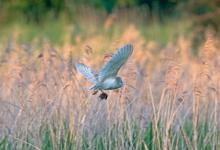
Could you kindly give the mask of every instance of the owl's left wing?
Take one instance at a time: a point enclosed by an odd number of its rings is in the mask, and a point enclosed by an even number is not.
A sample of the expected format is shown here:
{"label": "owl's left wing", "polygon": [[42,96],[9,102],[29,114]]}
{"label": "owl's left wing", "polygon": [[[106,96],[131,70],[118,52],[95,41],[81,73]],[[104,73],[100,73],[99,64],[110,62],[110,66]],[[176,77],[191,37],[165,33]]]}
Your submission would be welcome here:
{"label": "owl's left wing", "polygon": [[116,76],[119,70],[124,63],[126,63],[127,60],[131,55],[133,51],[133,45],[131,44],[126,44],[126,45],[118,49],[117,51],[112,57],[103,67],[99,73],[98,78],[98,79],[100,82],[104,80],[109,77]]}
{"label": "owl's left wing", "polygon": [[77,63],[75,66],[77,70],[78,71],[88,80],[93,83],[96,84],[97,82],[96,74],[92,69],[81,63]]}

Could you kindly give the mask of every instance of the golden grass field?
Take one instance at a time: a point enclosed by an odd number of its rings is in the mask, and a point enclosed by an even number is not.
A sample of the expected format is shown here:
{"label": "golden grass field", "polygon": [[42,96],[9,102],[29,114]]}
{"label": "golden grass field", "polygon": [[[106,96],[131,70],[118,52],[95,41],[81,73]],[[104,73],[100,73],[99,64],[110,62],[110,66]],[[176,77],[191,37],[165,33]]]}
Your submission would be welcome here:
{"label": "golden grass field", "polygon": [[[191,54],[192,45],[192,39],[179,35],[175,42],[169,41],[164,48],[153,41],[145,41],[136,26],[130,25],[120,34],[118,40],[112,41],[101,34],[91,36],[83,39],[79,36],[75,38],[75,43],[71,44],[69,36],[64,37],[64,42],[62,46],[56,46],[44,40],[42,47],[36,46],[36,39],[29,44],[21,44],[17,41],[19,37],[15,35],[7,42],[0,45],[1,54],[0,77],[0,149],[53,149],[57,150],[76,149],[119,149],[123,150],[136,149],[206,149],[220,149],[220,132],[219,128],[220,116],[219,102],[220,94],[220,40],[207,30],[205,41],[199,49],[197,57]],[[121,70],[119,74],[125,82],[125,86],[121,89],[114,91],[107,91],[109,96],[107,100],[101,100],[86,89],[90,84],[76,71],[74,66],[75,62],[81,62],[98,70],[114,51],[128,42],[134,45],[134,52],[126,65]]]}

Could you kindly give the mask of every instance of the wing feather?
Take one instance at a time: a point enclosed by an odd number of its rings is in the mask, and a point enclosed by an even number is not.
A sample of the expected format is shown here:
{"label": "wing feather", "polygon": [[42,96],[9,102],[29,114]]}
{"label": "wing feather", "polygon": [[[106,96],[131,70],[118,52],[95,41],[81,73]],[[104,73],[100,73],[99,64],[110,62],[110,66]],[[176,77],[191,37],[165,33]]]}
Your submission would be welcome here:
{"label": "wing feather", "polygon": [[122,65],[124,64],[132,53],[133,51],[133,46],[130,44],[128,44],[118,49],[117,51],[112,57],[103,67],[99,73],[98,78],[98,79],[100,82],[104,80],[109,77],[115,77],[117,74]]}
{"label": "wing feather", "polygon": [[97,84],[97,80],[95,76],[95,72],[90,69],[92,68],[90,68],[85,65],[81,63],[78,63],[74,66],[76,66],[76,68],[86,79],[95,84],[96,82]]}

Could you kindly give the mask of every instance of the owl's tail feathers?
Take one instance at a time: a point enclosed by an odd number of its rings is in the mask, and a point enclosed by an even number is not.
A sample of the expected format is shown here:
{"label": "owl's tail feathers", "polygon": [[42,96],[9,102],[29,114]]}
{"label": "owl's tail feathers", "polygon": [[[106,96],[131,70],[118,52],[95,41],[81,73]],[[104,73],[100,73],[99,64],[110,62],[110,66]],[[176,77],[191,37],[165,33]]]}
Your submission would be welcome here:
{"label": "owl's tail feathers", "polygon": [[95,91],[99,89],[101,87],[97,84],[94,85],[90,87],[89,86],[89,90],[94,90]]}

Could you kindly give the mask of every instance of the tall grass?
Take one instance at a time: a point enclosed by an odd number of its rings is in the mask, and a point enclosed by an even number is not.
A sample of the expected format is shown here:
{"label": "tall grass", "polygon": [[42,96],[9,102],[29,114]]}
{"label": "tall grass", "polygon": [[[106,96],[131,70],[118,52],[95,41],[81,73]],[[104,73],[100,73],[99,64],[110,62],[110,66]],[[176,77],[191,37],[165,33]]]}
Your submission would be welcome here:
{"label": "tall grass", "polygon": [[[192,44],[190,39],[180,35],[174,41],[170,38],[165,46],[161,48],[161,44],[153,40],[146,41],[141,30],[137,29],[137,25],[131,24],[122,30],[120,28],[103,27],[99,33],[89,29],[91,34],[82,36],[74,29],[79,27],[68,28],[75,34],[73,37],[69,34],[63,36],[63,44],[53,44],[49,41],[44,39],[39,46],[39,38],[33,39],[27,44],[21,44],[19,37],[16,33],[6,42],[1,42],[0,49],[0,104],[0,149],[82,149],[208,149],[220,149],[219,107],[220,63],[219,65],[220,54],[218,50],[220,41],[207,30],[206,41],[199,50],[199,56],[195,57],[191,55]],[[131,58],[119,73],[125,82],[125,86],[121,90],[108,91],[108,100],[101,101],[96,95],[92,95],[86,88],[90,84],[77,73],[74,67],[74,63],[81,62],[98,70],[112,51],[128,42],[134,44],[134,52]]]}

